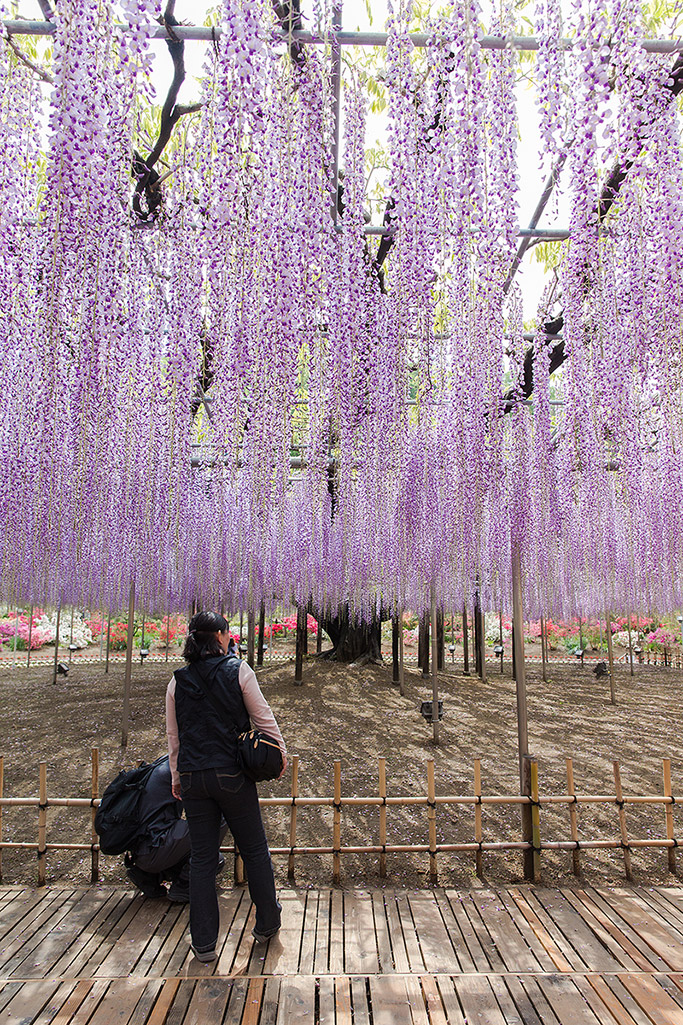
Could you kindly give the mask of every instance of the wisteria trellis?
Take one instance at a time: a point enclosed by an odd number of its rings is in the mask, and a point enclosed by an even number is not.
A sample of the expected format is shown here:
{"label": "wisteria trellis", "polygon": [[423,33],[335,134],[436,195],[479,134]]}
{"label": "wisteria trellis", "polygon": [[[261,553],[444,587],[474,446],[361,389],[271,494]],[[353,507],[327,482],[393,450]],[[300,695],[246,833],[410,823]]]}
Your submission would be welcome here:
{"label": "wisteria trellis", "polygon": [[[161,611],[185,608],[193,599],[234,608],[294,601],[331,609],[343,601],[365,616],[400,605],[423,609],[433,586],[446,607],[459,608],[477,587],[484,607],[509,607],[511,543],[521,550],[528,613],[680,606],[683,602],[683,172],[677,107],[665,89],[673,58],[646,54],[637,0],[573,1],[564,25],[558,0],[538,2],[536,77],[543,138],[551,158],[566,152],[571,170],[571,235],[560,270],[567,361],[556,389],[565,405],[550,406],[549,349],[542,338],[550,297],[538,312],[533,403],[501,401],[526,351],[519,293],[503,289],[516,247],[518,178],[514,53],[484,49],[478,0],[449,0],[417,61],[409,35],[411,3],[397,0],[390,13],[385,75],[394,243],[381,281],[364,231],[366,98],[359,75],[345,77],[342,210],[334,224],[332,45],[307,47],[305,59],[291,62],[267,0],[223,1],[219,42],[208,51],[201,112],[184,126],[157,219],[142,225],[131,209],[131,168],[138,113],[149,88],[150,33],[158,13],[153,0],[128,0],[115,11],[108,0],[58,0],[50,91],[0,33],[0,595],[7,601],[122,607],[132,580],[145,607]],[[633,164],[603,231],[595,216],[601,183],[614,158]],[[211,354],[210,387],[196,417],[196,390],[207,352]],[[331,31],[332,8],[316,3],[317,31]],[[489,29],[503,35],[513,28],[509,10]],[[574,41],[567,51],[556,45],[560,31]]]}

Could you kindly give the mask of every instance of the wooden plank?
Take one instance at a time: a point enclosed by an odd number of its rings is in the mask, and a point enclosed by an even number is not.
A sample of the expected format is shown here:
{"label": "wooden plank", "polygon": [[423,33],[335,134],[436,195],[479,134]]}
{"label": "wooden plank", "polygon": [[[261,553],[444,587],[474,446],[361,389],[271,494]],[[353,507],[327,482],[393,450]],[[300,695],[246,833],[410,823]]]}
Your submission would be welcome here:
{"label": "wooden plank", "polygon": [[294,977],[283,977],[280,984],[280,989],[276,1025],[291,1025],[295,1022],[305,1021],[314,1022],[315,1016],[315,978],[306,976],[298,978]]}
{"label": "wooden plank", "polygon": [[599,919],[604,928],[616,941],[620,949],[626,952],[639,969],[648,971],[657,970],[667,970],[667,964],[662,958],[653,952],[651,948],[626,922],[604,898],[603,894],[593,889],[573,891],[570,896],[590,910],[593,916]]}
{"label": "wooden plank", "polygon": [[362,977],[353,977],[350,979],[351,991],[351,998],[353,1010],[353,1025],[371,1025],[371,1013],[368,980]]}
{"label": "wooden plank", "polygon": [[101,937],[100,941],[91,951],[91,955],[88,961],[82,968],[82,975],[91,975],[95,977],[101,974],[100,970],[103,962],[120,942],[134,918],[140,906],[145,898],[136,896],[129,891],[121,894],[118,911],[115,922],[105,935]]}
{"label": "wooden plank", "polygon": [[535,895],[562,934],[568,947],[575,953],[576,959],[572,958],[573,967],[580,970],[583,963],[590,971],[617,971],[623,967],[623,961],[615,956],[615,952],[608,947],[597,937],[594,929],[589,926],[584,915],[580,914],[571,898],[573,891],[561,890],[537,890]]}
{"label": "wooden plank", "polygon": [[505,1021],[510,1022],[522,1021],[527,1025],[550,1025],[554,1020],[554,1014],[547,1022],[542,1022],[527,995],[521,988],[518,994],[523,998],[520,1002],[525,1009],[527,1013],[523,1014],[513,997],[509,983],[512,977],[506,976],[493,975],[488,977],[488,981]]}
{"label": "wooden plank", "polygon": [[[466,1025],[466,1021],[462,1011],[460,1003],[455,987],[453,978],[448,976],[439,976],[436,981],[449,1025]],[[484,1023],[486,1019],[478,1019]]]}
{"label": "wooden plank", "polygon": [[133,974],[137,976],[145,976],[152,973],[151,967],[159,955],[162,949],[169,939],[180,917],[183,916],[183,923],[187,928],[188,920],[188,914],[186,905],[170,903],[165,913],[135,966]]}
{"label": "wooden plank", "polygon": [[[56,1013],[42,1020],[48,1021],[53,1025],[69,1025],[74,1015],[90,992],[94,983],[90,980],[82,980],[78,982],[73,982],[63,985],[68,987],[68,993],[63,994],[67,996],[57,1008]],[[41,1019],[37,1018],[33,1025],[39,1025]],[[56,1005],[56,998],[50,1001],[50,1005]],[[64,987],[60,987],[59,994],[64,993]]]}
{"label": "wooden plank", "polygon": [[637,976],[633,975],[625,975],[621,980],[626,989],[630,992],[638,1004],[650,1019],[653,1025],[683,1025],[683,1009],[666,993],[653,976],[642,974]]}
{"label": "wooden plank", "polygon": [[409,964],[409,971],[423,973],[427,972],[410,906],[410,901],[408,893],[396,894],[396,905]]}
{"label": "wooden plank", "polygon": [[471,955],[452,906],[452,902],[446,893],[442,891],[439,896],[439,908],[445,928],[448,932],[459,966],[459,970],[463,972],[472,972],[476,970],[475,963]]}
{"label": "wooden plank", "polygon": [[632,970],[652,970],[652,961],[644,957],[638,948],[630,940],[619,925],[615,925],[610,916],[583,891],[565,891],[566,898],[585,920],[596,936],[613,955],[623,963],[623,967]]}
{"label": "wooden plank", "polygon": [[353,1015],[351,1003],[351,982],[347,976],[335,978],[334,982],[335,992],[335,1009],[334,1014],[330,1017],[329,1022],[338,1025],[353,1025]]}
{"label": "wooden plank", "polygon": [[378,966],[378,972],[385,974],[394,972],[395,968],[392,947],[392,941],[386,911],[384,892],[371,891],[370,898],[374,923],[374,927]]}
{"label": "wooden plank", "polygon": [[89,1025],[112,1025],[116,1022],[120,1025],[127,1025],[142,995],[147,984],[147,980],[141,979],[114,979],[109,985],[89,1022]]}
{"label": "wooden plank", "polygon": [[439,989],[434,976],[420,976],[420,981],[428,1018],[430,1025],[449,1025]]}
{"label": "wooden plank", "polygon": [[174,996],[174,999],[169,1008],[166,1020],[164,1025],[182,1025],[185,1014],[193,994],[196,983],[194,980],[182,980]]}
{"label": "wooden plank", "polygon": [[[255,922],[255,911],[246,888],[237,888],[228,894],[221,893],[219,897],[220,925],[217,943],[218,960],[215,964],[215,972],[220,975],[228,975],[236,971],[235,961],[241,945],[245,945],[246,957],[250,959],[254,942],[250,932]],[[186,953],[188,963],[194,960],[188,946]],[[262,955],[265,948],[261,948]]]}
{"label": "wooden plank", "polygon": [[402,898],[393,891],[386,891],[383,900],[388,933],[390,938],[394,968],[398,972],[410,972],[410,964],[398,908],[398,901]]}
{"label": "wooden plank", "polygon": [[74,901],[74,891],[66,890],[51,895],[31,909],[27,915],[16,922],[12,930],[6,934],[2,941],[2,960],[0,964],[0,971],[7,977],[20,966],[51,928],[55,928],[68,912]]}
{"label": "wooden plank", "polygon": [[265,988],[265,982],[263,978],[253,978],[249,980],[243,1016],[242,1017],[241,1025],[258,1025],[263,999]]}
{"label": "wooden plank", "polygon": [[498,894],[487,894],[473,891],[471,897],[505,966],[509,971],[532,972],[541,970],[541,964],[533,954],[517,926],[516,917],[510,914]]}
{"label": "wooden plank", "polygon": [[683,943],[678,937],[674,926],[670,926],[634,892],[619,889],[601,891],[603,898],[619,915],[648,945],[673,971],[683,971]]}
{"label": "wooden plank", "polygon": [[484,952],[492,970],[498,972],[505,970],[505,965],[497,949],[495,940],[490,934],[481,916],[478,905],[474,902],[472,893],[468,893],[462,903],[462,907],[472,926],[481,948]]}
{"label": "wooden plank", "polygon": [[[585,970],[586,966],[584,962],[564,935],[562,930],[545,908],[543,904],[538,898],[533,888],[525,888],[524,891],[515,889],[511,891],[511,895],[520,909],[524,912],[524,903],[529,909],[551,942],[546,948],[552,960],[556,962],[558,970],[563,971]],[[538,936],[543,936],[539,930]]]}
{"label": "wooden plank", "polygon": [[316,922],[316,943],[313,961],[313,974],[318,975],[329,973],[329,948],[331,904],[331,891],[325,890],[320,893],[317,909]]}
{"label": "wooden plank", "polygon": [[[448,902],[464,944],[464,951],[458,945],[457,949],[458,955],[464,970],[483,971],[488,971],[491,967],[469,918],[464,909],[463,905],[466,895],[453,891],[446,891]],[[467,968],[464,954],[466,950],[473,968]]]}
{"label": "wooden plank", "polygon": [[40,980],[22,983],[14,993],[2,1011],[2,1025],[30,1025],[50,1003],[62,984],[56,980]]}
{"label": "wooden plank", "polygon": [[271,977],[266,980],[265,985],[262,1004],[261,1015],[259,1025],[276,1025],[278,1013],[279,994],[281,983],[281,979],[277,977]]}
{"label": "wooden plank", "polygon": [[648,1017],[642,1012],[631,995],[621,984],[618,977],[613,976],[607,981],[606,977],[598,975],[587,976],[587,981],[615,1020],[621,1025],[652,1025]]}
{"label": "wooden plank", "polygon": [[410,1014],[412,1018],[412,1025],[430,1025],[424,994],[421,986],[419,977],[415,976],[409,976],[404,979]]}
{"label": "wooden plank", "polygon": [[649,887],[651,888],[638,887],[635,891],[648,907],[651,907],[669,923],[676,923],[678,928],[683,929],[683,908],[674,900],[668,900],[660,887]]}
{"label": "wooden plank", "polygon": [[618,1009],[613,1013],[612,1008],[607,1006],[598,993],[590,984],[588,977],[576,974],[573,981],[579,993],[593,1012],[601,1025],[632,1025],[632,1020],[628,1014],[623,1008]]}
{"label": "wooden plank", "polygon": [[[31,1019],[31,1025],[49,1025],[59,1011],[68,1000],[77,984],[72,981],[60,983],[56,990],[45,1005],[40,1013]],[[78,1002],[82,1002],[83,996]]]}
{"label": "wooden plank", "polygon": [[150,1013],[155,1005],[158,996],[163,986],[163,980],[159,979],[151,980],[147,979],[141,996],[127,1025],[148,1025]]}
{"label": "wooden plank", "polygon": [[319,979],[317,984],[318,990],[318,1012],[316,1020],[323,1025],[335,1025],[336,1006],[335,991],[335,979],[331,976],[324,976]]}
{"label": "wooden plank", "polygon": [[[280,891],[279,897],[282,907],[282,927],[276,940],[270,940],[266,954],[263,970],[264,974],[296,975],[300,968],[300,955],[305,921],[306,895],[293,890]],[[260,950],[266,949],[262,945]]]}
{"label": "wooden plank", "polygon": [[[572,978],[565,975],[546,975],[537,977],[538,984],[559,1020],[568,1025],[602,1025],[599,1020],[585,1002],[583,997],[577,989]],[[605,1014],[605,1022],[610,1021]]]}
{"label": "wooden plank", "polygon": [[439,902],[432,891],[411,893],[408,898],[426,972],[437,974],[442,973],[448,974],[460,971],[460,963],[441,914]]}
{"label": "wooden plank", "polygon": [[544,970],[557,970],[563,972],[569,972],[573,969],[570,963],[565,957],[536,912],[527,901],[525,896],[519,891],[514,890],[504,894],[501,898],[508,907],[514,907],[526,925],[529,943],[534,945],[537,959]]}
{"label": "wooden plank", "polygon": [[301,974],[315,974],[314,967],[318,930],[318,920],[320,912],[320,894],[316,891],[307,891],[305,896],[304,926],[302,932],[300,953],[299,958],[300,969]]}
{"label": "wooden plank", "polygon": [[177,918],[160,948],[147,967],[147,976],[156,976],[173,975],[180,971],[181,966],[187,958],[189,953],[189,907],[185,905],[180,907]]}
{"label": "wooden plank", "polygon": [[486,1022],[486,1025],[506,1025],[505,1019],[487,977],[471,975],[455,978],[454,984],[465,1018],[467,1022]]}
{"label": "wooden plank", "polygon": [[379,971],[379,964],[372,901],[368,892],[364,891],[347,892],[344,895],[344,971],[348,974],[357,974],[361,975],[374,974]]}
{"label": "wooden plank", "polygon": [[32,945],[29,964],[26,960],[17,968],[23,978],[45,977],[50,974],[56,974],[55,965],[62,960],[66,954],[71,954],[71,960],[78,951],[80,945],[90,933],[90,927],[93,920],[97,918],[98,913],[108,902],[109,894],[93,889],[80,893],[64,906],[64,913],[57,922],[50,924],[38,934],[36,943]]}
{"label": "wooden plank", "polygon": [[31,915],[42,901],[48,901],[55,900],[57,896],[57,891],[50,891],[46,892],[37,890],[30,891],[20,890],[15,894],[14,899],[0,910],[0,940],[13,930],[18,923],[26,919],[26,926],[29,925]]}
{"label": "wooden plank", "polygon": [[369,976],[369,982],[373,1025],[412,1025],[412,1018],[408,994],[407,994],[404,976],[393,975],[381,976]]}
{"label": "wooden plank", "polygon": [[344,974],[344,894],[339,890],[331,890],[330,913],[329,958],[329,972],[334,975]]}
{"label": "wooden plank", "polygon": [[114,927],[125,910],[127,905],[120,892],[111,891],[76,943],[64,951],[63,955],[52,966],[51,973],[68,978],[73,978],[84,974],[83,969],[93,954],[99,947],[103,940]]}
{"label": "wooden plank", "polygon": [[85,997],[68,1021],[68,1025],[89,1025],[94,1014],[105,996],[110,985],[110,980],[98,980],[93,982]]}
{"label": "wooden plank", "polygon": [[166,1025],[170,1010],[175,1000],[181,981],[180,979],[168,979],[164,981],[153,1008],[147,1021],[147,1025]]}
{"label": "wooden plank", "polygon": [[[504,981],[509,990],[524,1025],[558,1025],[558,1019],[552,1010],[534,977],[530,976],[521,977],[507,976]],[[492,985],[495,990],[495,979],[492,977]]]}
{"label": "wooden plank", "polygon": [[94,974],[101,977],[120,977],[129,975],[142,956],[150,940],[169,908],[167,900],[154,900],[135,897],[134,915],[127,920],[126,927],[99,966]]}

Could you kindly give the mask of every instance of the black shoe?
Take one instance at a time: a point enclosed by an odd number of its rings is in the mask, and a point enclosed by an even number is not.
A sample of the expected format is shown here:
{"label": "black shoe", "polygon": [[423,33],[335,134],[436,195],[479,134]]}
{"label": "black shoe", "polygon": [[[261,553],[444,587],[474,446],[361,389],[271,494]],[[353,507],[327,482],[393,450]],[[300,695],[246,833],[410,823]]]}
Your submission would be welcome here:
{"label": "black shoe", "polygon": [[215,949],[205,950],[198,951],[192,944],[191,949],[192,953],[197,960],[204,963],[209,963],[214,961],[218,958]]}
{"label": "black shoe", "polygon": [[127,867],[126,873],[131,882],[147,897],[155,899],[167,896],[167,888],[160,883],[158,875],[146,872],[133,864]]}
{"label": "black shoe", "polygon": [[166,895],[169,901],[181,904],[188,904],[190,900],[189,890],[176,889],[172,884]]}
{"label": "black shoe", "polygon": [[258,932],[256,929],[252,930],[252,935],[255,941],[260,944],[266,943],[280,931],[280,925],[277,928],[265,933]]}

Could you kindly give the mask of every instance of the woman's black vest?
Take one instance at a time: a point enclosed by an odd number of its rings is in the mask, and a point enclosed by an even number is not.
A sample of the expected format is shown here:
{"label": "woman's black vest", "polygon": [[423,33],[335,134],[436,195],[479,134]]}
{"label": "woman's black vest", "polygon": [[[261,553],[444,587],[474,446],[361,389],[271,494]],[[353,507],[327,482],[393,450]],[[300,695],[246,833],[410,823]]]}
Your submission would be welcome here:
{"label": "woman's black vest", "polygon": [[[175,671],[175,703],[179,737],[178,772],[185,772],[218,767],[233,773],[240,771],[237,760],[237,736],[250,728],[249,717],[245,707],[239,682],[240,659],[216,656]],[[208,699],[199,683],[200,678],[213,697],[213,703]]]}

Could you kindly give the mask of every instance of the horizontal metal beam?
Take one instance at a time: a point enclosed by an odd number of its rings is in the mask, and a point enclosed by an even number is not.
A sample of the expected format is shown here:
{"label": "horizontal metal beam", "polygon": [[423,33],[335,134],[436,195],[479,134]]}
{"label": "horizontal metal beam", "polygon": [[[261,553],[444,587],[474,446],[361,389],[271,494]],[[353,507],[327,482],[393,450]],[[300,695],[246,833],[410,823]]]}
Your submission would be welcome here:
{"label": "horizontal metal beam", "polygon": [[[335,36],[337,44],[344,46],[386,47],[389,33],[340,31],[323,35],[300,30],[281,35],[283,39],[318,45],[330,43]],[[528,51],[537,51],[540,43],[534,36],[482,36],[478,41],[482,48],[495,50],[514,49]],[[6,31],[14,35],[25,35],[46,36],[53,34],[56,30],[53,22],[14,19],[3,22]],[[213,27],[186,25],[173,26],[174,37],[190,41],[213,41],[221,36],[220,26]],[[643,41],[642,46],[647,53],[675,53],[683,51],[683,40],[652,39]],[[414,46],[424,48],[432,37],[426,33],[414,33],[409,36]],[[167,34],[165,26],[154,26],[149,37],[156,39],[167,39]],[[563,49],[571,49],[575,41],[563,37],[558,41]],[[120,27],[125,30],[126,25],[122,23]]]}

